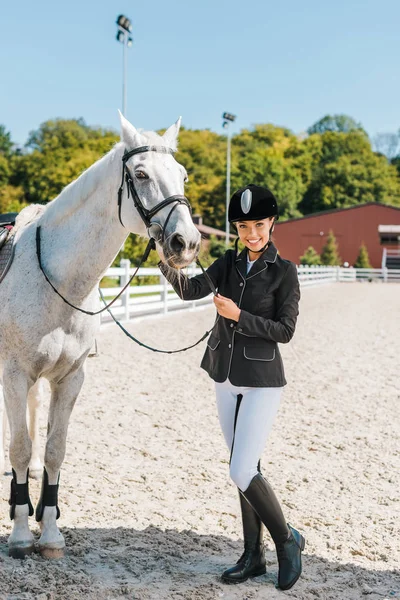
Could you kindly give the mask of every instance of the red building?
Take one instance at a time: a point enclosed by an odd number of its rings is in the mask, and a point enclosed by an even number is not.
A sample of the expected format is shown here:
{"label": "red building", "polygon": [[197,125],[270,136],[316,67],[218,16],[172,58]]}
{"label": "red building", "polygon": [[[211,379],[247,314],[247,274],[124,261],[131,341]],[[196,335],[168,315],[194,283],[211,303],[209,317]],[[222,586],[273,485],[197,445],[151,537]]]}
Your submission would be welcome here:
{"label": "red building", "polygon": [[400,208],[376,203],[368,203],[343,209],[330,210],[283,222],[277,222],[274,233],[274,240],[281,256],[299,264],[302,256],[310,245],[320,254],[326,242],[330,230],[332,230],[337,240],[339,253],[343,263],[347,262],[352,266],[357,258],[362,242],[366,245],[372,267],[377,268],[382,267],[383,248],[390,250],[389,254],[400,254]]}

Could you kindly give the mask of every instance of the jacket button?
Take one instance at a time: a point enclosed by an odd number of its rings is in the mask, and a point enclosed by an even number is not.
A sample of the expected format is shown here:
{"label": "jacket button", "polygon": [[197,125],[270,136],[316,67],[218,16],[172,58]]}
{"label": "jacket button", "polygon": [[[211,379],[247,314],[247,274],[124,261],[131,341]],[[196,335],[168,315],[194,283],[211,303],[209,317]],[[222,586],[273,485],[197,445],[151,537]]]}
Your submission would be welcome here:
{"label": "jacket button", "polygon": [[228,348],[231,348],[233,346],[230,344],[229,343]]}
{"label": "jacket button", "polygon": [[243,283],[243,282],[240,282],[239,286],[240,285],[241,288],[244,284]]}
{"label": "jacket button", "polygon": [[232,324],[231,322],[230,327],[233,328],[234,326],[233,322]]}

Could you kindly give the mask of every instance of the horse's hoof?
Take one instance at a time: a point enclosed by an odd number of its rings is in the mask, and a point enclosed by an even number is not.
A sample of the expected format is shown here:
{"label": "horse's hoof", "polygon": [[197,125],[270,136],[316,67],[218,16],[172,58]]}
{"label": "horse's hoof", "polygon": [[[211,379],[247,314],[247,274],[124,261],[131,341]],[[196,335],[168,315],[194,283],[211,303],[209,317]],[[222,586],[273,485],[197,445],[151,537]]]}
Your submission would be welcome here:
{"label": "horse's hoof", "polygon": [[43,558],[51,560],[62,559],[65,555],[65,546],[59,548],[55,547],[41,546],[39,544],[38,548],[39,552],[42,557]]}
{"label": "horse's hoof", "polygon": [[14,544],[9,544],[9,556],[16,559],[22,559],[26,556],[30,555],[34,550],[34,542],[26,542],[25,544],[21,543],[13,545]]}

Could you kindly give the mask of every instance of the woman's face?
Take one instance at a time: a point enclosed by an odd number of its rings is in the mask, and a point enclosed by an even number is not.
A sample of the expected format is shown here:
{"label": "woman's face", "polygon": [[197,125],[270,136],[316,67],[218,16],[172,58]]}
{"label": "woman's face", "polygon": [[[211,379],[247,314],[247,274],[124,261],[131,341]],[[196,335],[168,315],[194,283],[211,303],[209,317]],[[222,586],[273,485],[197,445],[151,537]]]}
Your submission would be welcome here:
{"label": "woman's face", "polygon": [[261,220],[243,221],[236,222],[238,235],[242,243],[251,251],[256,252],[260,250],[268,243],[270,230],[274,221],[274,217],[270,217]]}

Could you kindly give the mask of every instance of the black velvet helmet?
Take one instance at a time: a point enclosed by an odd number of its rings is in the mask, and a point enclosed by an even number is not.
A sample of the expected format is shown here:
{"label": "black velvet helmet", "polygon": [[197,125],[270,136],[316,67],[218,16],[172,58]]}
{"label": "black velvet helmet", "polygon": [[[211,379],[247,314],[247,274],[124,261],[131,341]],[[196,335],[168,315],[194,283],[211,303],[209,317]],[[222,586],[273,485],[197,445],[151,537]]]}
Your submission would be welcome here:
{"label": "black velvet helmet", "polygon": [[274,216],[278,219],[279,215],[277,201],[275,197],[268,188],[259,186],[253,184],[249,184],[235,192],[231,198],[228,210],[228,220],[231,222],[263,219]]}

